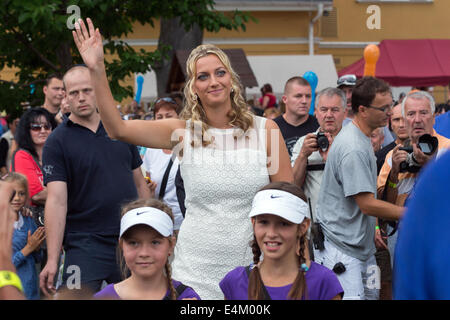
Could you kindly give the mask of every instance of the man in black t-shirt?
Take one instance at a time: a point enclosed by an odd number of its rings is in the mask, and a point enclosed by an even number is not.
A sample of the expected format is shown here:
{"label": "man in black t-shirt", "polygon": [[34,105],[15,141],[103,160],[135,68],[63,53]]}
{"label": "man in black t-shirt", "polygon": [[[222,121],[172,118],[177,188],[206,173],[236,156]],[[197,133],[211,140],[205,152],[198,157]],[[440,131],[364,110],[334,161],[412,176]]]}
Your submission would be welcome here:
{"label": "man in black t-shirt", "polygon": [[142,161],[136,146],[109,138],[98,114],[94,89],[87,67],[77,66],[68,70],[64,77],[64,81],[71,113],[52,133],[47,140],[43,152],[43,174],[48,193],[45,210],[45,222],[48,258],[47,263],[40,275],[40,287],[46,295],[55,293],[54,276],[56,275],[61,246],[65,247],[65,256],[61,287],[71,289],[89,289],[95,292],[100,290],[103,281],[110,283],[118,282],[121,278],[115,252],[120,228],[120,209],[122,205],[138,198],[150,198],[150,193],[140,168]]}
{"label": "man in black t-shirt", "polygon": [[302,77],[291,77],[287,82],[286,82],[282,99],[286,106],[286,112],[273,120],[278,124],[286,144],[290,157],[292,156],[292,149],[299,138],[311,132],[315,132],[319,127],[319,123],[313,115],[309,115],[309,111],[312,98],[311,88],[309,82]]}

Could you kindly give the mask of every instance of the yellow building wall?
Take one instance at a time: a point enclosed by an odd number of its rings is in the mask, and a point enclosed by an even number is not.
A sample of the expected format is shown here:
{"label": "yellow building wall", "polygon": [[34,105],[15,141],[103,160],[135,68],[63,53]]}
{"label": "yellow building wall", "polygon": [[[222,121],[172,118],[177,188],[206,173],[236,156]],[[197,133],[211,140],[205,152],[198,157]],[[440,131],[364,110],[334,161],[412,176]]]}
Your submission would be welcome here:
{"label": "yellow building wall", "polygon": [[[337,37],[323,37],[321,30],[321,19],[314,24],[314,37],[322,42],[356,43],[377,42],[386,39],[450,38],[450,20],[448,16],[450,9],[450,0],[435,0],[431,3],[417,3],[413,2],[397,3],[386,3],[378,2],[360,3],[355,0],[333,0],[333,6],[337,11]],[[260,11],[251,13],[259,22],[248,21],[246,31],[238,30],[222,30],[218,33],[210,32],[204,32],[204,42],[216,42],[237,40],[238,44],[217,44],[222,48],[242,48],[249,55],[259,55],[308,54],[308,45],[309,21],[315,16],[317,12],[291,11]],[[314,49],[315,54],[332,54],[338,71],[361,58],[363,54],[364,46],[339,48],[320,45],[316,43]],[[133,34],[128,35],[127,40],[145,40],[149,45],[134,46],[137,50],[141,48],[151,51],[155,50],[160,30],[159,20],[154,20],[154,27],[135,23]],[[366,11],[369,6],[374,4],[380,7],[381,21],[380,29],[370,30],[367,26],[367,21],[371,14]],[[435,87],[435,96],[438,103],[447,99],[447,88]],[[0,74],[0,79],[11,80],[14,72],[6,68]],[[289,43],[260,44],[258,40],[289,40]],[[125,84],[134,86],[134,79],[130,78],[125,80]],[[121,104],[128,103],[132,100],[128,99]]]}
{"label": "yellow building wall", "polygon": [[[336,41],[380,41],[384,39],[408,39],[431,38],[448,38],[450,35],[450,21],[447,16],[450,11],[450,1],[446,0],[435,0],[429,3],[408,2],[400,3],[383,3],[374,1],[369,3],[359,3],[354,0],[334,0],[333,4],[338,13],[338,39],[334,38],[323,38],[324,41],[332,40]],[[380,8],[381,18],[381,28],[372,30],[368,29],[366,22],[370,15],[366,10],[370,5],[376,5]]]}

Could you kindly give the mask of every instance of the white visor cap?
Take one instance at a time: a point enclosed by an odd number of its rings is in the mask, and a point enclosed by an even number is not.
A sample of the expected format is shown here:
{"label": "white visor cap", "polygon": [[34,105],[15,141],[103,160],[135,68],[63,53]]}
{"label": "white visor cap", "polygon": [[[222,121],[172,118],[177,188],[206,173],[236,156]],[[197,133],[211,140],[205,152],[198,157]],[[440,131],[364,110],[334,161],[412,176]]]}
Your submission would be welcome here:
{"label": "white visor cap", "polygon": [[163,211],[152,207],[141,207],[129,211],[123,216],[121,220],[120,231],[120,237],[130,228],[134,226],[139,224],[143,224],[151,227],[161,234],[162,236],[167,237],[170,235],[173,235],[173,223],[169,215]]}
{"label": "white visor cap", "polygon": [[279,190],[270,189],[257,192],[253,200],[252,207],[249,217],[265,214],[271,214],[276,215],[296,224],[302,223],[305,218],[309,218],[309,207],[305,201],[298,197],[288,192]]}

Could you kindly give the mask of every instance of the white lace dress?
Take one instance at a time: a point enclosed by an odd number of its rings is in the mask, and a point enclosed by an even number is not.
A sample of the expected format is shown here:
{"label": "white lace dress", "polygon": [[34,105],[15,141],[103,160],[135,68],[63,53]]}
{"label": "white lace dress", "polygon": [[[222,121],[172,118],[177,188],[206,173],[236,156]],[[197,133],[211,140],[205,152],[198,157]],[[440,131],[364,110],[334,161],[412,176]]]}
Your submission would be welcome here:
{"label": "white lace dress", "polygon": [[208,131],[214,138],[213,143],[205,147],[192,147],[189,142],[191,137],[190,130],[186,130],[183,157],[180,163],[186,194],[186,215],[179,232],[173,264],[173,278],[193,288],[202,299],[224,299],[218,284],[228,272],[238,266],[247,265],[252,262],[252,253],[248,243],[252,238],[252,226],[248,216],[254,196],[259,189],[270,182],[267,167],[266,139],[264,130],[266,118],[254,117],[255,129],[251,130],[244,136],[234,139],[234,129],[212,129]]}

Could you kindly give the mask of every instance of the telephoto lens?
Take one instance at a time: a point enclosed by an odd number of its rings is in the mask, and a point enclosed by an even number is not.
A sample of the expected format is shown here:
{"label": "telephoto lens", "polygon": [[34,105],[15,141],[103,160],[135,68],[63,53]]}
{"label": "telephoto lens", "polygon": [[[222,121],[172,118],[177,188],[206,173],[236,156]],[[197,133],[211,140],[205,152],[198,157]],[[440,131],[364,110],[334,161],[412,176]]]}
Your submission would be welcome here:
{"label": "telephoto lens", "polygon": [[420,136],[418,140],[418,146],[424,154],[428,155],[432,155],[436,150],[438,146],[438,139],[428,134],[423,134],[425,135]]}

